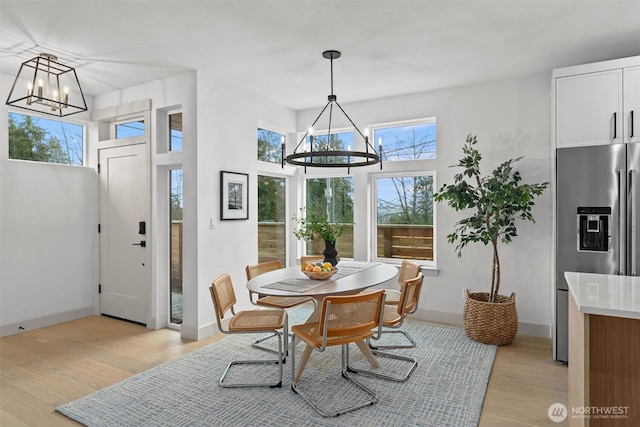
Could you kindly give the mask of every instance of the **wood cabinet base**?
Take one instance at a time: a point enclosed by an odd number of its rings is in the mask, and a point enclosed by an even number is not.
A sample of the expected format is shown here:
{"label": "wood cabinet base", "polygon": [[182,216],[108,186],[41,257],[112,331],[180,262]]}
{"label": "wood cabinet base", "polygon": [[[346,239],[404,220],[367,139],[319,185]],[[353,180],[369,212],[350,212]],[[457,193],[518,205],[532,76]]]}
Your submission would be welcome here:
{"label": "wood cabinet base", "polygon": [[569,305],[569,398],[568,416],[570,426],[640,426],[640,320],[580,313],[571,295]]}

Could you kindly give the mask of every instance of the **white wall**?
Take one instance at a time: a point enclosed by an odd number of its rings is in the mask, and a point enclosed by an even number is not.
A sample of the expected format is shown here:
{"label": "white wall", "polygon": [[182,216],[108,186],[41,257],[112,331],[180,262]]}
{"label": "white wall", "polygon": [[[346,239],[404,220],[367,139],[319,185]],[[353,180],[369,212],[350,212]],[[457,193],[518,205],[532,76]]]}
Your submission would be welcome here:
{"label": "white wall", "polygon": [[[461,148],[468,134],[476,134],[483,154],[482,171],[488,173],[501,162],[514,157],[525,156],[518,166],[526,182],[551,181],[550,136],[550,72],[504,81],[343,105],[344,109],[361,129],[380,123],[436,116],[437,120],[437,160],[423,162],[420,167],[436,171],[437,188],[444,183],[451,183],[457,170],[448,166],[456,163],[461,156]],[[501,246],[502,294],[516,293],[521,333],[550,336],[552,308],[550,275],[551,263],[551,193],[548,189],[536,202],[533,212],[536,223],[519,223],[519,234],[509,246]],[[461,323],[463,303],[463,289],[488,292],[490,287],[491,251],[489,247],[466,247],[460,260],[453,252],[453,246],[447,243],[446,236],[453,228],[454,223],[463,217],[463,213],[457,213],[445,205],[438,205],[436,215],[437,220],[436,239],[438,274],[426,277],[418,317]],[[379,171],[374,167],[365,172],[360,170],[354,171],[356,198],[362,199],[371,175]],[[320,109],[313,109],[299,113],[298,127],[301,132],[314,120]],[[355,218],[367,218],[366,201],[356,205]],[[386,163],[382,166],[386,172],[401,170],[409,166]],[[367,242],[362,239],[355,255],[367,253]],[[367,227],[356,222],[356,235],[367,232]],[[336,127],[345,125],[338,120]]]}
{"label": "white wall", "polygon": [[[6,335],[94,314],[96,293],[93,252],[95,233],[94,207],[96,175],[93,169],[82,167],[31,162],[8,160],[8,108],[3,104],[0,108],[0,194],[0,336]],[[12,81],[11,77],[0,75],[0,88],[8,93]]]}
{"label": "white wall", "polygon": [[[198,243],[198,319],[189,319],[189,326],[195,329],[185,335],[193,338],[206,336],[214,331],[214,314],[209,289],[212,281],[221,274],[230,273],[239,303],[237,308],[244,309],[249,307],[245,265],[258,262],[257,238],[258,234],[256,201],[257,197],[257,128],[259,120],[283,129],[295,130],[295,113],[291,110],[237,88],[210,81],[203,72],[198,75],[198,153],[197,160],[198,182],[197,207],[198,211],[197,231]],[[220,170],[249,174],[249,220],[220,220]],[[213,221],[214,229],[209,226]]]}

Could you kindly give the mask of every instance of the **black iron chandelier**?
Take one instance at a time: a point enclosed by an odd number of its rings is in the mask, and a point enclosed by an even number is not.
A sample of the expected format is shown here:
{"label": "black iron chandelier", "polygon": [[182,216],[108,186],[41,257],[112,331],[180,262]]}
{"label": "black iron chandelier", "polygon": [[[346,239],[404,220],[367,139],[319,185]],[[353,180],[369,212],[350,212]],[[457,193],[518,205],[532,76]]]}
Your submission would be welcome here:
{"label": "black iron chandelier", "polygon": [[[333,92],[333,60],[340,58],[341,52],[334,50],[327,50],[321,55],[331,61],[331,93],[328,97],[328,101],[309,129],[299,141],[292,154],[285,156],[285,144],[283,139],[282,148],[282,168],[285,163],[298,166],[311,167],[334,168],[339,167],[357,167],[374,165],[380,163],[381,168],[382,147],[380,143],[377,151],[369,142],[369,136],[358,128],[337,101],[337,97]],[[331,148],[331,129],[334,104],[341,111],[364,141],[365,151],[352,150],[341,147]],[[318,142],[313,134],[313,127],[328,109],[328,121],[327,140]]]}
{"label": "black iron chandelier", "polygon": [[7,99],[6,104],[24,109],[46,114],[62,117],[81,112],[87,111],[87,105],[75,69],[60,63],[55,55],[43,53],[37,57],[22,63]]}

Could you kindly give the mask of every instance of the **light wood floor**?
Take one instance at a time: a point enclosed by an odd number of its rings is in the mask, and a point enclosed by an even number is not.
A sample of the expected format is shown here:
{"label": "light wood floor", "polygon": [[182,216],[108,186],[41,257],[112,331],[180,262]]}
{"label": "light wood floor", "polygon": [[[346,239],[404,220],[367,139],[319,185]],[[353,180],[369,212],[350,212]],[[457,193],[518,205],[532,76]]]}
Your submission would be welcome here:
{"label": "light wood floor", "polygon": [[[152,331],[140,326],[104,317],[90,317],[7,337],[0,339],[0,423],[1,427],[26,426],[65,426],[78,424],[55,412],[56,407],[218,340],[222,334],[196,342],[181,339],[179,332],[167,329]],[[489,427],[531,425],[559,425],[550,421],[546,414],[549,405],[556,402],[567,404],[567,368],[551,361],[551,345],[549,340],[518,336],[512,345],[499,348],[484,403],[480,425]]]}

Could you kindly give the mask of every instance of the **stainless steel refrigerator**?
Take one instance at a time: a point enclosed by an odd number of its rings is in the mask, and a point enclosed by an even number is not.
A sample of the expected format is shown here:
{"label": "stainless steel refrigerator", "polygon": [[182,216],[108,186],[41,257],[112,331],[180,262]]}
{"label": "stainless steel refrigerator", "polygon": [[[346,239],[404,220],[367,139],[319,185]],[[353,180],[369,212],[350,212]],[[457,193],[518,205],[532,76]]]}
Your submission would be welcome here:
{"label": "stainless steel refrigerator", "polygon": [[553,351],[554,361],[568,363],[568,289],[564,276],[564,271],[572,271],[624,275],[637,275],[638,257],[637,249],[638,231],[637,188],[640,183],[638,175],[640,168],[640,144],[632,143],[558,149],[556,153],[556,208],[556,272],[555,287],[556,297],[554,343]]}

